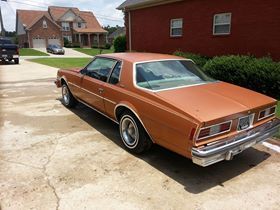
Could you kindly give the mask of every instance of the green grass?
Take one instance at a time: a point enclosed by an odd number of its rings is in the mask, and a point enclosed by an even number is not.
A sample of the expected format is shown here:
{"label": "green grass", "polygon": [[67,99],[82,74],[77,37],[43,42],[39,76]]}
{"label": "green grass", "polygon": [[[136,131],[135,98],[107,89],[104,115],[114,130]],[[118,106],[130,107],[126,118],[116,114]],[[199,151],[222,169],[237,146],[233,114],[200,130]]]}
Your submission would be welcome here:
{"label": "green grass", "polygon": [[90,62],[91,58],[36,58],[38,59],[34,59],[30,60],[30,61],[41,64],[47,65],[52,67],[61,68],[70,68],[79,67],[83,67]]}
{"label": "green grass", "polygon": [[18,50],[20,51],[19,52],[20,56],[49,56],[49,55],[43,52],[39,51],[29,48],[22,48]]}
{"label": "green grass", "polygon": [[103,54],[112,53],[115,51],[112,49],[103,49],[87,48],[74,48],[72,49],[82,53],[92,56],[98,55],[99,54]]}

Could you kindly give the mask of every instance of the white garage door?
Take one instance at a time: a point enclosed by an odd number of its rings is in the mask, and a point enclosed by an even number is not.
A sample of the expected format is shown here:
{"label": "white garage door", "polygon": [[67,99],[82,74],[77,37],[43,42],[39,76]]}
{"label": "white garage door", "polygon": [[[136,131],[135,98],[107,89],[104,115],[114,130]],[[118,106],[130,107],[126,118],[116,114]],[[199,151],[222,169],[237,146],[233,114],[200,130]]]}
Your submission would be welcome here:
{"label": "white garage door", "polygon": [[46,44],[45,39],[39,38],[33,38],[33,48],[46,48]]}
{"label": "white garage door", "polygon": [[60,45],[60,39],[56,38],[49,38],[48,40],[48,44],[53,44]]}

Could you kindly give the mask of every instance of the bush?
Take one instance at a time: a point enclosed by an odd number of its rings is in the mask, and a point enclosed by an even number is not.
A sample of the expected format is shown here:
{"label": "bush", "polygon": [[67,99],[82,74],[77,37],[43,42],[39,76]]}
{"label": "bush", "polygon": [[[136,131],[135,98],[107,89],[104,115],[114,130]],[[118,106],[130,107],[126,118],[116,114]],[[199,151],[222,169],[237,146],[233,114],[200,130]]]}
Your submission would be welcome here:
{"label": "bush", "polygon": [[202,68],[210,58],[208,57],[197,54],[195,54],[187,52],[175,51],[173,54],[177,56],[178,56],[190,59],[194,61],[198,66]]}
{"label": "bush", "polygon": [[117,37],[114,41],[114,46],[115,52],[125,52],[126,50],[126,36],[121,36]]}
{"label": "bush", "polygon": [[64,47],[68,47],[69,46],[69,42],[68,39],[64,38]]}
{"label": "bush", "polygon": [[254,57],[248,56],[227,56],[215,57],[204,65],[203,69],[205,73],[214,78],[220,80],[234,84],[257,91],[275,98],[280,99],[280,63],[273,62],[271,58],[262,58],[258,59]]}

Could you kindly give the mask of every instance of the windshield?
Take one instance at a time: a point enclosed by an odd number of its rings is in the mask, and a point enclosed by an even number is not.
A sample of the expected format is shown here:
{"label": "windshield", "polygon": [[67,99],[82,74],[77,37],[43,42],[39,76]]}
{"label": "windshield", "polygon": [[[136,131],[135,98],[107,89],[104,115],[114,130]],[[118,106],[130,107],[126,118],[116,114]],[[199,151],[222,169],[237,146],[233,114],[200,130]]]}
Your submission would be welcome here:
{"label": "windshield", "polygon": [[186,60],[167,60],[165,61],[157,61],[145,63],[141,63],[136,65],[136,84],[140,87],[152,90],[159,90],[173,88],[177,87],[195,85],[204,84],[215,81],[203,73],[192,61]]}
{"label": "windshield", "polygon": [[54,45],[51,47],[61,49],[61,46],[57,45]]}

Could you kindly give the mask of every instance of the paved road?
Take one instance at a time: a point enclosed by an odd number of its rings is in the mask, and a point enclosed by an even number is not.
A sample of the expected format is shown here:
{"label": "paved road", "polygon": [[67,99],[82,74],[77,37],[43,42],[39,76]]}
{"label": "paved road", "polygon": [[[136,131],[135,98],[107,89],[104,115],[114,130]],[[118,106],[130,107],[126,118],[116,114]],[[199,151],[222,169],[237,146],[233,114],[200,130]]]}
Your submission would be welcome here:
{"label": "paved road", "polygon": [[0,66],[0,105],[1,109],[0,116],[1,131],[0,146],[0,202],[2,210],[13,209],[109,209],[239,209],[280,209],[280,173],[279,153],[260,145],[250,149],[236,157],[230,162],[224,162],[205,168],[194,165],[191,161],[157,146],[148,153],[137,157],[126,152],[121,145],[117,126],[113,123],[95,112],[81,105],[75,109],[69,110],[62,106],[60,102],[60,90],[55,87],[53,83],[56,73],[56,69],[22,60],[21,65],[10,65]]}

